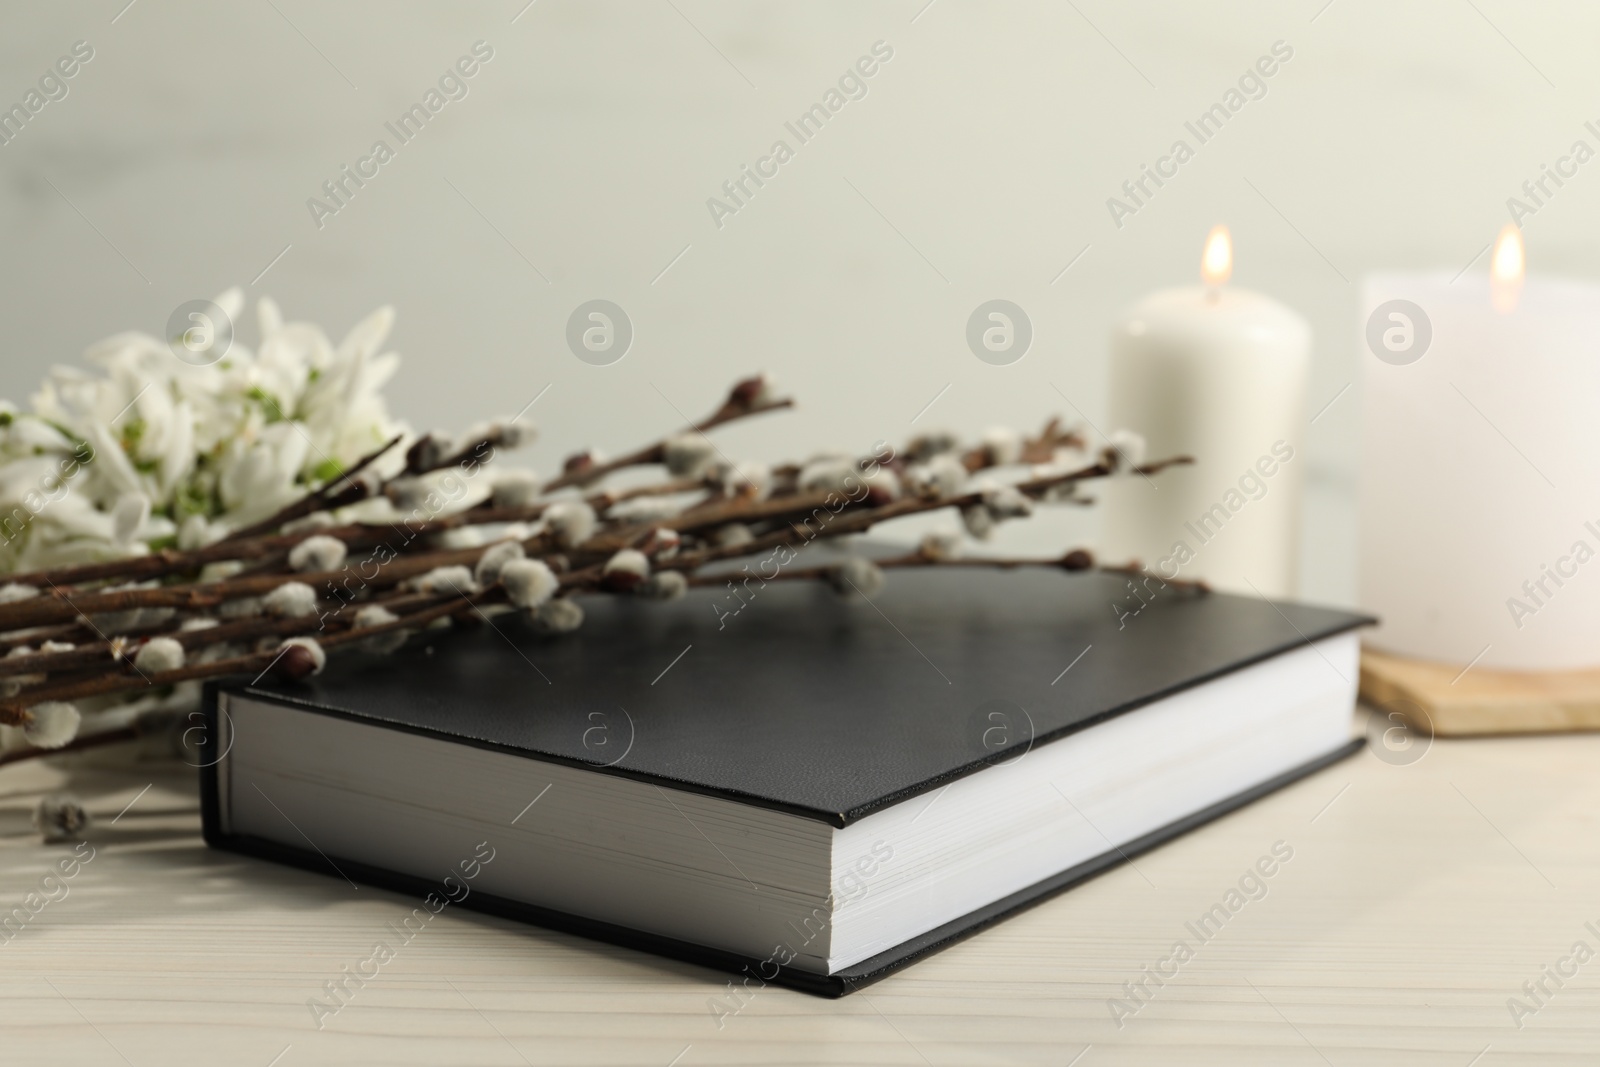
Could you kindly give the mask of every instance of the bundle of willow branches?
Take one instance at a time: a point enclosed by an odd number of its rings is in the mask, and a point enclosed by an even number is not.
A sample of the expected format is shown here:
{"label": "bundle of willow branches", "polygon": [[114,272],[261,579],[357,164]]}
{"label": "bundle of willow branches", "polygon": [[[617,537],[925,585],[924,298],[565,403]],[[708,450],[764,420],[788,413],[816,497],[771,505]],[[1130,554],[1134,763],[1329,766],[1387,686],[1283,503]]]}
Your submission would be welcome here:
{"label": "bundle of willow branches", "polygon": [[[873,595],[886,569],[937,566],[1043,566],[1081,572],[1097,566],[1085,550],[1039,559],[962,557],[956,535],[928,535],[912,553],[873,562],[856,556],[822,566],[790,567],[810,542],[863,533],[888,520],[944,509],[958,510],[970,535],[984,539],[998,522],[1029,515],[1036,503],[1089,504],[1077,487],[1118,473],[1151,475],[1188,457],[1143,462],[1138,437],[1121,434],[1096,455],[1054,419],[1035,436],[997,429],[969,448],[944,433],[915,438],[899,449],[880,443],[868,457],[830,455],[774,467],[729,462],[707,435],[720,425],[793,406],[758,376],[735,384],[716,411],[684,431],[607,462],[587,451],[570,457],[559,476],[541,484],[528,472],[490,469],[501,451],[525,444],[533,435],[515,420],[490,424],[458,442],[436,432],[411,442],[395,474],[398,436],[296,501],[198,548],[165,547],[130,556],[6,575],[0,589],[0,723],[21,727],[32,748],[0,757],[0,762],[121,737],[116,730],[76,740],[82,712],[224,675],[304,677],[321,671],[330,652],[354,646],[390,653],[419,631],[517,610],[546,633],[563,634],[582,626],[581,598],[596,595],[673,599],[692,586],[726,584],[729,562],[763,555],[777,566],[761,580],[823,580],[845,594]],[[664,469],[664,478],[624,488],[603,488],[607,477],[632,468]],[[393,518],[374,520],[370,504],[387,499]],[[1134,565],[1102,569],[1141,573]]]}

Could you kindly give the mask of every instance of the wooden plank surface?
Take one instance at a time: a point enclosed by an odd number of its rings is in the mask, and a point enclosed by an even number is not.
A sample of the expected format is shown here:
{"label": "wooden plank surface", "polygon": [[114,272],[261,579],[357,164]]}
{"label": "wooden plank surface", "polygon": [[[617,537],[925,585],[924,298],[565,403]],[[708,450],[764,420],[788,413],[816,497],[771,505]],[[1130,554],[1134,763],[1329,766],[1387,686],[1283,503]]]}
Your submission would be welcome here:
{"label": "wooden plank surface", "polygon": [[[71,770],[70,779],[99,819],[88,835],[96,854],[18,934],[0,944],[0,1064],[294,1067],[316,1064],[812,1065],[1411,1064],[1445,1067],[1592,1063],[1600,1047],[1600,959],[1585,965],[1534,1012],[1514,1021],[1506,1002],[1580,940],[1600,951],[1600,852],[1600,735],[1426,741],[1365,752],[840,1002],[764,988],[719,1026],[709,1005],[727,982],[718,974],[454,909],[439,915],[319,1031],[306,1004],[416,904],[397,895],[204,849],[188,772]],[[69,778],[61,769],[23,765],[0,770],[0,913],[20,905],[71,846],[41,845],[25,824],[36,794]],[[1280,841],[1294,853],[1208,942],[1188,929]],[[1107,1004],[1182,939],[1193,953],[1119,1028]]]}
{"label": "wooden plank surface", "polygon": [[1400,657],[1365,648],[1362,653],[1361,694],[1367,702],[1403,717],[1413,729],[1443,736],[1462,736],[1591,730],[1600,729],[1600,670],[1529,672],[1498,671],[1476,666],[1466,667]]}

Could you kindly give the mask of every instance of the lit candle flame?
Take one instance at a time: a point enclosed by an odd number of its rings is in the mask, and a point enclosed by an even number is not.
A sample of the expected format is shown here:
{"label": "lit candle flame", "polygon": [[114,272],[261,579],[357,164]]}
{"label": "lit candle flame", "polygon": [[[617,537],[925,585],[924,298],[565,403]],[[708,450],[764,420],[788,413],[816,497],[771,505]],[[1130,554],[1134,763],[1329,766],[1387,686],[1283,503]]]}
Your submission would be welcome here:
{"label": "lit candle flame", "polygon": [[1525,276],[1525,250],[1519,227],[1509,223],[1503,227],[1494,244],[1490,270],[1492,304],[1497,312],[1510,313],[1518,304]]}
{"label": "lit candle flame", "polygon": [[1228,228],[1224,225],[1216,225],[1209,232],[1204,246],[1201,275],[1204,282],[1209,286],[1219,286],[1227,282],[1232,272],[1232,253],[1231,238]]}

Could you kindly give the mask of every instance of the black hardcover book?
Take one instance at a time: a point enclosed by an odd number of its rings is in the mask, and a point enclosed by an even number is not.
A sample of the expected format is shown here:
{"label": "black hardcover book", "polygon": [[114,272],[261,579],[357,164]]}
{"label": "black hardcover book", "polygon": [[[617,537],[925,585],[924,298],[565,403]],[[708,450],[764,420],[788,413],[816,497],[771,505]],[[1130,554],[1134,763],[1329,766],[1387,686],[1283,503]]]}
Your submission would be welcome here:
{"label": "black hardcover book", "polygon": [[735,972],[747,985],[770,982],[838,997],[1352,752],[1360,616],[1307,606],[1167,589],[1155,595],[1114,575],[942,568],[896,573],[877,599],[839,598],[816,583],[743,581],[667,604],[589,597],[584,628],[562,639],[541,638],[508,613],[477,626],[423,634],[392,656],[345,655],[307,683],[220,684],[208,690],[202,812],[210,845],[394,889],[434,912],[449,902]]}

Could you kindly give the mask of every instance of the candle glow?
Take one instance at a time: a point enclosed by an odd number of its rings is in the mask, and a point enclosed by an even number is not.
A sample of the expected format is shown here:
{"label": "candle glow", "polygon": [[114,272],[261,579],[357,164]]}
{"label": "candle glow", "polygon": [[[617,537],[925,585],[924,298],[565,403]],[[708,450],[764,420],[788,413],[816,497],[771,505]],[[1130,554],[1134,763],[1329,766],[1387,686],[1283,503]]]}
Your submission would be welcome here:
{"label": "candle glow", "polygon": [[1209,286],[1219,286],[1227,282],[1231,276],[1232,268],[1232,255],[1231,238],[1228,228],[1224,225],[1217,225],[1212,228],[1207,237],[1203,251],[1201,275],[1203,281]]}
{"label": "candle glow", "polygon": [[1491,263],[1491,299],[1494,309],[1501,313],[1508,313],[1514,310],[1518,304],[1525,276],[1525,252],[1524,245],[1518,226],[1508,223],[1502,229],[1495,242]]}

